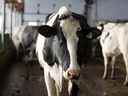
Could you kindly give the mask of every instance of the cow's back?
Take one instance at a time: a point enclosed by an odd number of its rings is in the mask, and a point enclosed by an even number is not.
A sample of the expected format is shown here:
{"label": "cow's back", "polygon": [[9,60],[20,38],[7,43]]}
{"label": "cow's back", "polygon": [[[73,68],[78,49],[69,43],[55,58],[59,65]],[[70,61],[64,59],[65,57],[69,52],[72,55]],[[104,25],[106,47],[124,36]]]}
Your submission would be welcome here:
{"label": "cow's back", "polygon": [[128,35],[128,23],[122,23],[118,24],[117,22],[117,24],[113,23],[113,24],[111,23],[106,25],[105,24],[105,28],[101,36],[101,39],[100,40],[102,48],[104,51],[105,52],[109,54],[111,54],[109,53],[117,55],[121,52],[126,53],[128,53],[128,37],[127,39]]}
{"label": "cow's back", "polygon": [[105,25],[105,27],[101,35],[100,41],[102,48],[102,49],[106,54],[111,55],[118,55],[120,53],[119,46],[118,37],[118,33],[117,26],[114,24],[110,23],[110,24]]}
{"label": "cow's back", "polygon": [[118,41],[120,46],[120,50],[123,52],[128,53],[128,23],[127,23],[125,24],[124,24],[117,26],[119,31],[118,31],[117,35],[118,37]]}

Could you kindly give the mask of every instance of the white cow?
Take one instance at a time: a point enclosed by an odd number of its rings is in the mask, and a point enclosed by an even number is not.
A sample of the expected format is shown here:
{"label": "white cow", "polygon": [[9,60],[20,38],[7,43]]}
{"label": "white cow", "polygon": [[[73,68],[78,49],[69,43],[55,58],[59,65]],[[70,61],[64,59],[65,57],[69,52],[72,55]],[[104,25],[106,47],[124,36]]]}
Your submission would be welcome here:
{"label": "white cow", "polygon": [[107,67],[109,59],[110,58],[111,58],[111,62],[112,68],[111,76],[113,79],[114,72],[114,68],[115,60],[118,55],[122,54],[125,62],[126,70],[126,78],[124,82],[124,84],[125,86],[128,82],[128,23],[106,23],[108,24],[104,25],[104,29],[100,37],[100,43],[102,47],[102,52],[104,59],[104,68],[105,68],[104,70],[103,79],[105,79],[107,75]]}

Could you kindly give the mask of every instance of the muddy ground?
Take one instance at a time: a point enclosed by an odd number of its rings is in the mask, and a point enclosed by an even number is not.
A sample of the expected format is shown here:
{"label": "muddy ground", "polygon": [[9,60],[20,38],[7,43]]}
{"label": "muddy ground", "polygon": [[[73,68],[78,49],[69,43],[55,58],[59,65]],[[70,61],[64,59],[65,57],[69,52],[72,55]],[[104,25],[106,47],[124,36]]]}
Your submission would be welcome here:
{"label": "muddy ground", "polygon": [[[16,61],[12,65],[10,61],[10,65],[9,67],[4,69],[3,73],[1,74],[0,87],[0,96],[47,96],[47,92],[44,81],[43,75],[43,71],[40,67],[37,61],[31,62],[26,63],[22,61],[23,62]],[[119,63],[121,64],[117,64],[115,70],[116,70],[114,79],[113,81],[110,77],[110,72],[107,80],[103,80],[102,77],[104,66],[103,67],[103,62],[102,60],[98,61],[93,60],[89,60],[87,63],[82,65],[81,75],[79,81],[78,79],[78,84],[80,89],[79,92],[79,96],[128,96],[128,88],[127,86],[123,86],[123,82],[125,78],[125,70],[124,63],[122,62]],[[65,90],[61,93],[64,94],[61,96],[68,96],[66,90]],[[109,67],[109,73],[111,69]]]}

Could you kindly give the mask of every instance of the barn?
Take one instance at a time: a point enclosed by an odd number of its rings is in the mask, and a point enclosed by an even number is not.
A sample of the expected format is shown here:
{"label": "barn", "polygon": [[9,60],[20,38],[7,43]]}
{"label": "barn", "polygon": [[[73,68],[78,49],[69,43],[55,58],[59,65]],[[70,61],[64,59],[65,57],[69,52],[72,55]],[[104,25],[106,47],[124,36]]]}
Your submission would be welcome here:
{"label": "barn", "polygon": [[[116,51],[115,54],[120,47],[116,47],[113,43],[114,37],[119,38],[122,33],[117,31],[117,35],[113,34],[117,28],[120,32],[120,26],[124,25],[122,30],[128,30],[125,26],[127,26],[128,16],[127,10],[128,8],[128,0],[0,0],[0,78],[0,96],[128,96],[128,87],[126,84],[122,85],[125,79],[126,70],[124,65],[128,63],[123,59],[122,53],[117,57],[116,62],[114,69],[114,78],[111,79],[111,71],[113,67],[109,66],[107,67],[108,72],[107,79],[103,79],[102,77],[104,73],[104,50],[103,52],[104,45],[109,43],[104,43],[107,37],[109,37],[110,41],[108,41],[111,46],[110,50],[114,47]],[[107,24],[110,24],[109,32],[105,32]],[[112,51],[109,56],[115,56]],[[125,36],[120,38],[125,38],[127,35],[127,31]],[[127,45],[127,41],[122,44]],[[98,29],[98,26],[102,28]],[[118,40],[114,42],[120,42]],[[117,36],[118,33],[121,34]],[[99,44],[102,42],[104,44]],[[110,60],[113,58],[109,58]]]}

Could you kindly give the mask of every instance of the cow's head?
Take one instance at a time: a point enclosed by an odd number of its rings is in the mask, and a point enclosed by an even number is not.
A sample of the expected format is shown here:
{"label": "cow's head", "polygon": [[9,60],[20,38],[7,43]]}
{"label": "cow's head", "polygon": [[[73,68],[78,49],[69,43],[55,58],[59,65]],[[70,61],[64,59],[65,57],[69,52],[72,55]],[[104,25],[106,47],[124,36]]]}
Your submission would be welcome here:
{"label": "cow's head", "polygon": [[64,77],[66,77],[68,79],[75,79],[79,77],[80,73],[80,65],[78,63],[78,59],[77,54],[79,38],[80,34],[79,34],[81,30],[82,29],[78,18],[76,18],[70,10],[65,7],[61,7],[58,12],[52,16],[51,16],[46,25],[41,25],[38,31],[38,32],[47,38],[55,36],[58,40],[57,42],[59,47],[59,48],[57,47],[54,51],[56,50],[55,54],[57,59],[56,61],[60,63],[58,64],[62,64],[64,71]]}

